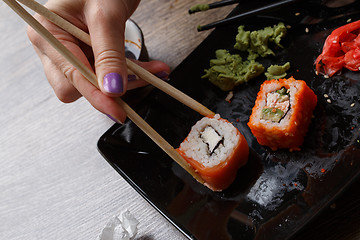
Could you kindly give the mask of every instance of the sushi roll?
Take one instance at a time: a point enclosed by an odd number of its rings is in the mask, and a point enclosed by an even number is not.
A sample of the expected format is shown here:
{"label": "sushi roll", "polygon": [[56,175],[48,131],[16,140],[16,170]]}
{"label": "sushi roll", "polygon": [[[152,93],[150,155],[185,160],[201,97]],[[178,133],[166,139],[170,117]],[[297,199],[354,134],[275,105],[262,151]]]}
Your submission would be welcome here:
{"label": "sushi roll", "polygon": [[263,83],[259,92],[249,120],[248,125],[259,144],[267,146],[274,150],[280,149],[299,150],[306,134],[311,121],[313,111],[317,103],[317,97],[312,90],[308,87],[304,81],[295,79],[292,77],[288,79],[270,80]]}
{"label": "sushi roll", "polygon": [[238,169],[247,163],[249,151],[248,145],[243,135],[227,120],[220,118],[220,114],[216,114],[211,117],[204,117],[194,125],[185,140],[182,142],[177,150],[184,158],[200,175],[204,179],[205,183],[204,185],[214,191],[221,191],[227,188],[234,180]]}

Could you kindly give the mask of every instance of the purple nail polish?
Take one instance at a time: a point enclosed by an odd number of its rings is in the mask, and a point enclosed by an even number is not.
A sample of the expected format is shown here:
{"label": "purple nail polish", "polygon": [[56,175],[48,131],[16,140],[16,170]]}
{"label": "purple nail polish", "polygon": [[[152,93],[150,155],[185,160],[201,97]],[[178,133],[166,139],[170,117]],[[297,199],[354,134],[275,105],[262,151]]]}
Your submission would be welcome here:
{"label": "purple nail polish", "polygon": [[123,91],[123,80],[121,76],[117,73],[109,73],[104,77],[103,82],[103,86],[104,90],[110,93],[122,93]]}
{"label": "purple nail polish", "polygon": [[128,76],[128,81],[135,81],[137,77],[136,76],[136,75],[131,74],[129,75]]}
{"label": "purple nail polish", "polygon": [[111,115],[107,114],[106,114],[110,119],[117,123],[121,124],[123,123],[118,120],[112,117]]}
{"label": "purple nail polish", "polygon": [[154,75],[163,80],[167,80],[168,78],[168,76],[169,74],[163,71],[157,73]]}

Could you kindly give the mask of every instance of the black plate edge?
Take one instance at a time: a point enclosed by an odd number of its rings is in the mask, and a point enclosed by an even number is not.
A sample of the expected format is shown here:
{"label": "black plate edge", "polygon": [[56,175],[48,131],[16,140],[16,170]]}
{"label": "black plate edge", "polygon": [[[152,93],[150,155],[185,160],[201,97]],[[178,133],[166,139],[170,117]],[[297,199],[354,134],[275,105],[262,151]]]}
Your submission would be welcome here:
{"label": "black plate edge", "polygon": [[125,174],[127,173],[124,172],[119,168],[104,155],[101,150],[101,145],[103,142],[104,136],[107,135],[107,132],[111,132],[110,130],[116,126],[118,126],[117,122],[113,126],[100,137],[97,143],[97,149],[100,154],[116,172],[118,172],[123,179],[133,188],[153,207],[167,220],[178,230],[186,237],[190,240],[192,240],[196,239],[193,235],[185,230],[182,229],[180,225],[175,223],[171,218],[167,216],[167,214],[162,211],[161,211],[160,207],[150,200],[146,193],[142,191],[142,189]]}

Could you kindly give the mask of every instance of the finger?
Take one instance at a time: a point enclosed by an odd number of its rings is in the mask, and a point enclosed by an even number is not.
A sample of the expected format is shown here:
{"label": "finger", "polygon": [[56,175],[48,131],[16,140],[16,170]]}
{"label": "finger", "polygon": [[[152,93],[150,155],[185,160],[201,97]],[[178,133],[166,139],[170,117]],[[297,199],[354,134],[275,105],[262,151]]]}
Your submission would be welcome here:
{"label": "finger", "polygon": [[[163,62],[154,60],[149,62],[144,62],[133,60],[131,61],[133,61],[140,66],[161,79],[167,81],[170,70],[169,66]],[[135,88],[142,87],[148,85],[148,84],[149,83],[142,79],[138,79],[135,75],[129,74],[128,77],[128,85],[127,90],[130,90]]]}
{"label": "finger", "polygon": [[[78,81],[82,82],[85,78],[81,78],[73,77],[80,75],[77,69],[69,62],[54,48],[44,39],[32,29],[29,29],[28,32],[29,37],[35,47],[36,50],[41,59],[46,66],[54,65],[61,71],[63,75],[60,79],[69,81],[73,85],[77,88]],[[62,45],[68,49],[78,60],[84,64],[87,68],[92,69],[90,64],[86,56],[78,44],[79,44],[78,40],[65,31],[57,27],[42,17],[38,16],[39,21],[52,33],[54,37],[58,39]],[[51,74],[48,70],[48,75],[52,80]],[[61,84],[66,84],[65,81]]]}
{"label": "finger", "polygon": [[45,74],[48,80],[49,84],[50,84],[59,100],[65,103],[68,103],[76,101],[77,99],[81,97],[81,95],[77,89],[66,79],[64,75],[56,65],[45,55],[36,47],[34,45],[34,48],[40,59],[43,65]]}
{"label": "finger", "polygon": [[170,72],[170,67],[165,63],[161,61],[155,60],[147,62],[143,62],[135,60],[131,60],[136,63],[141,67],[145,69],[158,77],[164,80],[166,80],[167,79]]}
{"label": "finger", "polygon": [[[101,112],[111,116],[119,122],[124,122],[126,118],[125,112],[115,100],[109,97],[104,94],[87,80],[81,73],[41,37],[29,29],[29,37],[40,53],[45,64],[45,68],[51,67],[47,72],[47,76],[51,79],[58,77],[64,81],[69,81],[78,91],[82,95],[91,103],[94,108]],[[77,40],[65,32],[60,29],[53,29],[53,26],[47,21],[42,19],[44,26],[48,25],[48,29],[52,29],[53,35],[60,40],[60,42],[78,58],[82,62],[88,67],[91,68],[89,63],[85,55],[77,44]],[[52,76],[52,71],[54,64],[59,70],[63,74],[64,78],[57,76]],[[64,87],[63,83],[51,80],[57,90],[56,84],[59,83],[59,88]],[[51,59],[51,64],[45,58]]]}
{"label": "finger", "polygon": [[93,49],[95,62],[94,64],[99,86],[102,91],[106,94],[113,97],[122,95],[126,92],[127,86],[127,68],[125,60],[124,37],[125,23],[129,15],[127,7],[122,1],[115,0],[111,0],[99,3],[97,0],[93,0],[86,5],[84,13],[87,22]]}
{"label": "finger", "polygon": [[141,87],[147,86],[149,83],[141,79],[137,78],[137,76],[135,75],[129,75],[128,77],[127,90],[130,90],[135,89]]}
{"label": "finger", "polygon": [[[79,91],[90,103],[94,108],[103,113],[111,117],[115,121],[123,124],[126,118],[126,114],[120,105],[116,102],[114,98],[106,95],[97,88],[91,84],[91,83],[84,79],[84,81],[78,81],[76,86]],[[74,76],[78,78],[84,78],[79,72],[74,72]],[[76,75],[80,74],[79,76]]]}
{"label": "finger", "polygon": [[44,71],[47,78],[56,95],[59,100],[65,103],[70,103],[75,101],[81,97],[81,95],[79,91],[65,78],[62,72],[58,69],[56,65],[51,62],[51,60],[45,60],[47,61],[43,63],[44,67]]}
{"label": "finger", "polygon": [[[115,120],[120,123],[124,122],[126,118],[126,114],[119,104],[111,97],[107,96],[101,92],[98,88],[91,84],[80,72],[64,59],[63,61],[59,62],[60,57],[53,63],[47,63],[47,73],[50,77],[48,78],[52,79],[58,77],[61,79],[52,80],[54,90],[58,95],[59,99],[65,102],[74,100],[81,96],[81,95],[85,97],[90,104],[96,109],[101,112],[110,116]],[[56,67],[53,66],[60,66],[60,70],[52,72],[52,69]],[[73,84],[64,84],[58,80],[61,80],[69,83],[68,79],[72,79],[69,81]],[[76,91],[73,91],[72,87],[76,87]],[[61,78],[60,76],[60,74],[66,77]],[[71,91],[70,95],[67,91]],[[66,90],[66,87],[71,88]]]}

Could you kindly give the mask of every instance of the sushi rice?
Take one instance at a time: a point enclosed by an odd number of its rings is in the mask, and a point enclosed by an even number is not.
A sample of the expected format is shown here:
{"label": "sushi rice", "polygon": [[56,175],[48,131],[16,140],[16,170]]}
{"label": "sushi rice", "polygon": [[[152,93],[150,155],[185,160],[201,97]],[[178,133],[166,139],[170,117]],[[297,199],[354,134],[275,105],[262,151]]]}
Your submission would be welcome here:
{"label": "sushi rice", "polygon": [[[200,163],[206,167],[212,167],[217,165],[226,160],[230,155],[233,148],[239,143],[240,137],[236,128],[229,122],[223,119],[221,120],[219,114],[215,114],[214,118],[203,118],[194,125],[185,141],[181,143],[180,148],[187,156],[197,160]],[[205,130],[207,126],[211,126],[219,135],[213,136],[204,137],[201,133]],[[222,139],[216,143],[218,146],[212,151],[209,148],[209,142],[216,139],[210,139],[214,138],[218,139],[218,137]]]}
{"label": "sushi rice", "polygon": [[214,191],[222,191],[232,184],[239,168],[248,162],[249,148],[245,137],[228,121],[221,118],[219,114],[212,116],[203,118],[194,125],[185,140],[182,142],[177,150],[184,158],[205,181],[204,185]]}
{"label": "sushi rice", "polygon": [[[259,92],[249,120],[248,125],[259,143],[259,144],[267,146],[274,150],[288,148],[290,151],[299,150],[302,144],[311,122],[312,115],[317,103],[317,97],[313,91],[309,88],[303,80],[296,80],[292,77],[288,79],[268,80],[263,83]],[[287,111],[278,122],[270,119],[264,119],[262,114],[267,105],[268,94],[279,90],[284,87],[286,89],[289,95],[289,108]]]}

